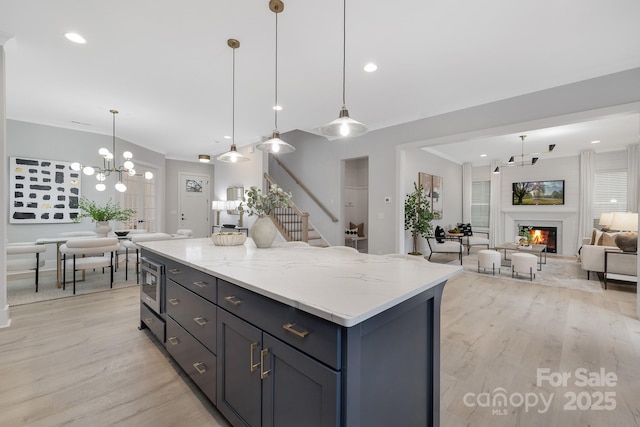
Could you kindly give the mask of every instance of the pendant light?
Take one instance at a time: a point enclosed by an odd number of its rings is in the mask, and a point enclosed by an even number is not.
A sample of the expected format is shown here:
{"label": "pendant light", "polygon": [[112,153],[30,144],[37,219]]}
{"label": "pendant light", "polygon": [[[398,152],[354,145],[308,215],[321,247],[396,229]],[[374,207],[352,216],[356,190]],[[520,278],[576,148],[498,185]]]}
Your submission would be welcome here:
{"label": "pendant light", "polygon": [[284,10],[284,3],[280,0],[270,0],[269,5],[270,10],[275,13],[275,82],[274,127],[272,137],[268,140],[258,144],[256,147],[261,150],[273,154],[289,153],[295,151],[295,148],[281,139],[278,129],[277,117],[278,113],[278,40],[278,14]]}
{"label": "pendant light", "polygon": [[235,50],[240,47],[240,42],[235,39],[228,39],[227,45],[232,48],[233,52],[232,81],[232,143],[229,151],[215,158],[219,161],[232,163],[249,161],[249,158],[239,153],[237,150],[235,142]]}
{"label": "pendant light", "polygon": [[353,137],[361,136],[368,131],[365,125],[349,117],[349,113],[346,107],[346,97],[345,92],[346,82],[346,0],[343,0],[343,49],[342,84],[342,107],[339,113],[339,118],[320,128],[320,133],[330,139]]}

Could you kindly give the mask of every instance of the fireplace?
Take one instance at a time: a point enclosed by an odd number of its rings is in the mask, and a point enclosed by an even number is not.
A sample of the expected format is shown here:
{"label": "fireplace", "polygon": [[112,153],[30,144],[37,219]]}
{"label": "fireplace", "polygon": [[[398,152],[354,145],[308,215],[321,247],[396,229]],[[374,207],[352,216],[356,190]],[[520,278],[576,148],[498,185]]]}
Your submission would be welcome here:
{"label": "fireplace", "polygon": [[543,244],[547,245],[547,253],[557,253],[557,227],[530,225],[519,225],[520,232],[528,233],[529,241],[534,244]]}

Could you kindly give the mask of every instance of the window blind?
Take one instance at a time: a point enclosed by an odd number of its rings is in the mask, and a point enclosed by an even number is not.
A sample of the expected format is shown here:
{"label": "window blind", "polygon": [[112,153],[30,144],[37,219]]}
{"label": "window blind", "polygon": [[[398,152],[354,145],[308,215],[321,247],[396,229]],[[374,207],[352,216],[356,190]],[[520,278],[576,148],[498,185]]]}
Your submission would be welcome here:
{"label": "window blind", "polygon": [[627,212],[627,170],[614,170],[612,171],[601,171],[595,173],[594,192],[594,202],[593,211],[594,219],[597,223],[601,213],[610,212]]}
{"label": "window blind", "polygon": [[474,227],[489,227],[490,194],[490,181],[474,181],[472,184],[472,193],[471,216],[471,222]]}

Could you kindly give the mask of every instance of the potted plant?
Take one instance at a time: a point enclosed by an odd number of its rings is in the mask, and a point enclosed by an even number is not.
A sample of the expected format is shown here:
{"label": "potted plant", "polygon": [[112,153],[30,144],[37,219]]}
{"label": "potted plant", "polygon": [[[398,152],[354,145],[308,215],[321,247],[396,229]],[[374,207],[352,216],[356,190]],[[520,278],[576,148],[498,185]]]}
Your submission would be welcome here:
{"label": "potted plant", "polygon": [[115,203],[110,199],[104,206],[99,205],[95,202],[84,197],[81,197],[78,204],[78,208],[82,211],[74,220],[77,222],[86,217],[91,218],[92,222],[96,222],[96,231],[99,236],[105,236],[111,230],[108,221],[113,220],[121,222],[129,220],[136,212],[134,209],[122,209],[119,204]]}
{"label": "potted plant", "polygon": [[274,184],[269,187],[267,193],[262,195],[262,191],[255,186],[251,186],[246,195],[246,205],[244,200],[238,208],[241,212],[247,212],[249,216],[257,215],[258,217],[252,226],[250,232],[251,236],[257,247],[261,248],[270,247],[277,233],[277,230],[270,217],[270,216],[276,209],[289,207],[293,205],[290,193],[286,193],[283,189]]}
{"label": "potted plant", "polygon": [[418,235],[427,239],[432,231],[431,222],[434,216],[431,210],[429,200],[425,197],[422,184],[418,186],[414,181],[414,191],[406,195],[405,204],[405,217],[404,221],[405,229],[411,232],[413,239],[413,251],[408,254],[414,255],[422,255],[418,250]]}

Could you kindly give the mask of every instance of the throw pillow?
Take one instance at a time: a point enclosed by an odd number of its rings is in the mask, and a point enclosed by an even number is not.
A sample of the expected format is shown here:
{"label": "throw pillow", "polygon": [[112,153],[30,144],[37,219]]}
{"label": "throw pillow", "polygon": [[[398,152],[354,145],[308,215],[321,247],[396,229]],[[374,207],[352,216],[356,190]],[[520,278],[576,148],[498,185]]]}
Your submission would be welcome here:
{"label": "throw pillow", "polygon": [[358,237],[365,237],[364,232],[364,227],[363,223],[357,224],[350,222],[349,229],[357,229],[357,233]]}
{"label": "throw pillow", "polygon": [[473,236],[471,224],[469,223],[466,224],[462,223],[458,223],[457,225],[460,232],[463,233],[464,236]]}
{"label": "throw pillow", "polygon": [[616,247],[615,238],[616,235],[620,233],[616,232],[610,233],[604,232],[606,233],[602,233],[602,235],[599,241],[598,245],[605,246],[611,246]]}
{"label": "throw pillow", "polygon": [[445,237],[445,233],[444,229],[439,226],[436,226],[435,233],[435,237],[437,242],[440,243],[444,243]]}

